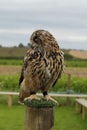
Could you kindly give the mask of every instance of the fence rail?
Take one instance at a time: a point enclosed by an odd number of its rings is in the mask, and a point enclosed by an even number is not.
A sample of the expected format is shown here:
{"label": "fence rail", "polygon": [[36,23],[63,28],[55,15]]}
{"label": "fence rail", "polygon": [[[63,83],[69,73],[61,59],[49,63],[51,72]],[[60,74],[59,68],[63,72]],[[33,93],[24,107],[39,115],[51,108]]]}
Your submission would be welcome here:
{"label": "fence rail", "polygon": [[[65,94],[53,93],[49,93],[50,96],[57,97],[80,97],[87,98],[87,94]],[[0,92],[0,95],[15,95],[15,96],[20,94],[18,93],[20,92]],[[42,94],[41,93],[37,93],[38,96],[42,96]]]}
{"label": "fence rail", "polygon": [[[63,94],[53,93],[49,93],[50,96],[57,97],[63,97],[68,98],[72,97],[79,98],[87,98],[87,94]],[[7,95],[8,97],[8,106],[12,106],[13,101],[12,100],[13,95],[14,96],[18,96],[19,94],[19,92],[0,92],[0,95]],[[38,96],[42,96],[42,94],[41,93],[37,93]]]}

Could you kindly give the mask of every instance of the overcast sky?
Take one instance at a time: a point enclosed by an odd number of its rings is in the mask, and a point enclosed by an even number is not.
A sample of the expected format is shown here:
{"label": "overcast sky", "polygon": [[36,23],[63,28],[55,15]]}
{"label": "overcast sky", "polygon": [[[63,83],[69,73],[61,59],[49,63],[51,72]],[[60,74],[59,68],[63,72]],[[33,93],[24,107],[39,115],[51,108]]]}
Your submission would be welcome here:
{"label": "overcast sky", "polygon": [[26,46],[29,41],[30,36],[32,33],[32,32],[38,29],[43,29],[47,30],[53,34],[56,38],[61,48],[70,49],[68,48],[75,49],[82,49],[87,50],[87,0],[23,0],[25,1],[19,0],[0,0],[0,44],[3,46],[14,46],[20,44],[18,43],[22,43]]}

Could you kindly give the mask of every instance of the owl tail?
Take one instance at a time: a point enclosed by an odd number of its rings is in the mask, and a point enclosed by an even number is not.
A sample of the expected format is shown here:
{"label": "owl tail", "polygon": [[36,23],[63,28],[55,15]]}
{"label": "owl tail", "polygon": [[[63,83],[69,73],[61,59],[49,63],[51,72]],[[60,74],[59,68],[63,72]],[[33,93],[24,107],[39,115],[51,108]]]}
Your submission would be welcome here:
{"label": "owl tail", "polygon": [[25,98],[30,96],[29,93],[25,92],[27,91],[21,90],[20,90],[18,103],[20,104],[24,104],[24,100]]}

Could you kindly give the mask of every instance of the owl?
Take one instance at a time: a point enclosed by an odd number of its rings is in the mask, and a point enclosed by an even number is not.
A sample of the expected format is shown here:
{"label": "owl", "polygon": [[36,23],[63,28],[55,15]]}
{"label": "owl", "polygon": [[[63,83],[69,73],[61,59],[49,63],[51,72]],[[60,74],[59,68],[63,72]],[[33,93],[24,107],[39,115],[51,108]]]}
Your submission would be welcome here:
{"label": "owl", "polygon": [[36,94],[37,92],[41,92],[43,95],[45,99],[54,101],[55,102],[56,102],[55,99],[54,99],[48,95],[48,93],[49,89],[53,87],[59,78],[60,78],[63,71],[64,61],[64,55],[59,46],[57,41],[53,35],[49,32],[45,30],[37,30],[33,32],[30,38],[30,41],[28,50],[24,58],[24,62],[22,68],[20,77],[19,82],[20,90],[19,97],[19,101],[21,104],[25,101],[23,100],[30,100],[34,99],[39,100],[39,98]]}

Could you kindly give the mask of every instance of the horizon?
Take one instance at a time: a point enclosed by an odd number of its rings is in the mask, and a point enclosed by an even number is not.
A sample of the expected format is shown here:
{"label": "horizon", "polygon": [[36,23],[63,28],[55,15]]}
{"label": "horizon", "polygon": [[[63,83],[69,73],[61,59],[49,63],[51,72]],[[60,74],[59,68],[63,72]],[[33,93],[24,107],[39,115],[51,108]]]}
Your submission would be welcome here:
{"label": "horizon", "polygon": [[[15,46],[3,46],[0,44],[1,45],[0,48],[28,48],[28,47],[27,43],[25,46],[23,43],[23,47],[19,47],[20,42],[17,46],[13,45]],[[60,47],[61,50],[70,50],[83,51],[87,51],[87,50],[83,49],[79,49],[69,48],[62,48]]]}

